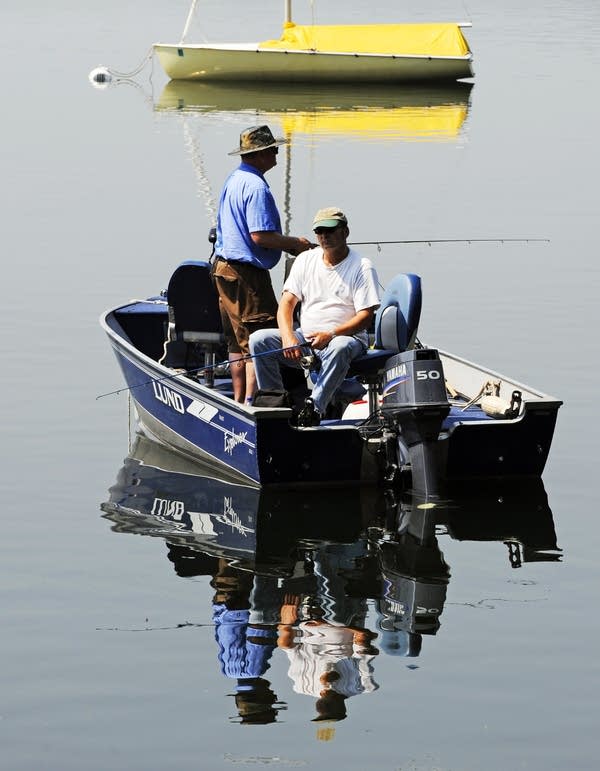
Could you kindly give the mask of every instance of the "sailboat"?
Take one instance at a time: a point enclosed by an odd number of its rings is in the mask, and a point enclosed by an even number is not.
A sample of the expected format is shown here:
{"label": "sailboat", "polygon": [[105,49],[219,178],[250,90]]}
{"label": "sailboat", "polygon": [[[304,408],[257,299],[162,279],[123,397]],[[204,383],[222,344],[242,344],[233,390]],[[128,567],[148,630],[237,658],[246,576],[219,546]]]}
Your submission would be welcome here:
{"label": "sailboat", "polygon": [[168,77],[175,80],[187,80],[351,83],[389,83],[457,80],[473,76],[471,51],[462,31],[469,23],[383,24],[343,25],[297,25],[292,20],[291,0],[285,0],[283,32],[280,39],[246,43],[187,43],[186,39],[198,0],[192,1],[180,43],[154,43],[153,49]]}

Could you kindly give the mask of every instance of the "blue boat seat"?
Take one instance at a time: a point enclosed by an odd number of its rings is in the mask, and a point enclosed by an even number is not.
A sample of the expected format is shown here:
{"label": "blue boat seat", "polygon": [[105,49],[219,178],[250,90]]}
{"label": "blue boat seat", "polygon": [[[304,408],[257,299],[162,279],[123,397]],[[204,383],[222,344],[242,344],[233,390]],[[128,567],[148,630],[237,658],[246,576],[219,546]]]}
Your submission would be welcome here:
{"label": "blue boat seat", "polygon": [[214,382],[214,366],[217,353],[226,355],[224,348],[225,341],[217,292],[212,281],[209,262],[188,260],[180,264],[171,276],[167,290],[168,315],[169,319],[167,337],[165,344],[165,353],[160,362],[171,368],[193,370],[208,367],[204,374],[207,385],[212,386]]}
{"label": "blue boat seat", "polygon": [[390,356],[414,347],[421,313],[422,299],[421,279],[418,275],[408,273],[396,275],[385,291],[375,317],[373,346],[362,355],[353,360],[349,369],[348,377],[353,377],[369,386],[369,411],[374,412],[377,407],[377,392],[386,362]]}

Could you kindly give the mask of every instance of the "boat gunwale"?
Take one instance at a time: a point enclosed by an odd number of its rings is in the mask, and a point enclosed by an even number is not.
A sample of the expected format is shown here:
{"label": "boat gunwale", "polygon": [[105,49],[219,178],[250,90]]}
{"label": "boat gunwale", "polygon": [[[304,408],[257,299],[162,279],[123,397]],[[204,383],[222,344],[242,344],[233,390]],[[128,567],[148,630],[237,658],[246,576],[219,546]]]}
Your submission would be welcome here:
{"label": "boat gunwale", "polygon": [[159,47],[163,49],[191,49],[195,51],[207,50],[236,52],[241,53],[274,54],[282,54],[287,55],[296,54],[314,56],[326,56],[360,58],[395,59],[407,59],[445,61],[462,61],[471,62],[474,55],[470,52],[462,56],[450,55],[406,54],[399,54],[356,52],[324,51],[312,49],[280,49],[260,48],[261,43],[216,43],[200,43],[196,44],[184,43],[165,43],[157,42],[152,45],[155,50]]}

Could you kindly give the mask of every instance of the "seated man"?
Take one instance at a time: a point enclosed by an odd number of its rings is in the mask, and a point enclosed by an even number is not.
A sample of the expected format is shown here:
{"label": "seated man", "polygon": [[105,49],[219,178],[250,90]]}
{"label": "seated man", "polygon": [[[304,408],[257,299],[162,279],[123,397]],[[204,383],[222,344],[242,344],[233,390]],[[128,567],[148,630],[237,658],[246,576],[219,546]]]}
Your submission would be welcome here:
{"label": "seated man", "polygon": [[[320,361],[320,366],[312,392],[299,416],[298,425],[305,426],[317,425],[346,375],[352,359],[365,352],[368,345],[367,330],[380,301],[377,275],[370,261],[347,246],[349,231],[346,215],[335,206],[317,211],[312,226],[320,245],[297,256],[285,283],[277,314],[278,329],[265,329],[254,332],[250,338],[251,355],[257,355],[255,367],[258,384],[261,389],[283,389],[280,364],[300,368],[300,358],[307,353],[298,346],[305,343],[312,348]],[[294,329],[293,315],[297,302],[301,302],[300,328]]]}

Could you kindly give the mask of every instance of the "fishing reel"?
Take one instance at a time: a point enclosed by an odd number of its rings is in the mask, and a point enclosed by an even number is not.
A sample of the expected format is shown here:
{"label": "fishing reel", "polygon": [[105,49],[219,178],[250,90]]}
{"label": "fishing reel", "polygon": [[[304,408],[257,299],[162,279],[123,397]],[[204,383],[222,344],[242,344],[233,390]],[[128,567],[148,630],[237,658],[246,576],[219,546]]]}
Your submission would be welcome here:
{"label": "fishing reel", "polygon": [[311,352],[302,356],[299,361],[302,368],[308,373],[318,373],[321,368],[321,360],[311,348]]}

